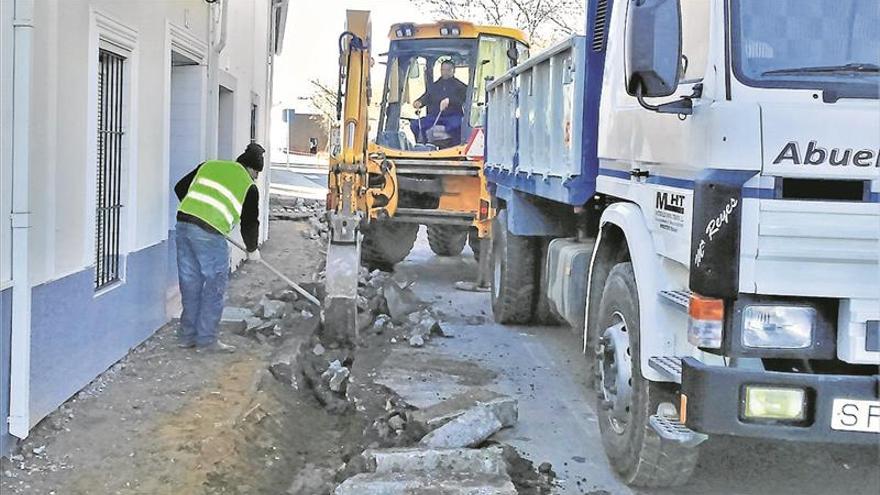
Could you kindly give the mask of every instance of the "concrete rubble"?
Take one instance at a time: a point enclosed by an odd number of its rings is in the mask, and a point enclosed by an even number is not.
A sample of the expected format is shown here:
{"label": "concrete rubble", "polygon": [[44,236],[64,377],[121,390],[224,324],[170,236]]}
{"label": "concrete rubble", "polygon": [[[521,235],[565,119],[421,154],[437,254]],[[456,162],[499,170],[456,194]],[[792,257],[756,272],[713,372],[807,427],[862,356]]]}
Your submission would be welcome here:
{"label": "concrete rubble", "polygon": [[349,368],[343,366],[339,360],[331,362],[327,370],[322,374],[322,378],[328,380],[330,390],[334,392],[339,392],[343,391],[342,388],[350,374]]}
{"label": "concrete rubble", "polygon": [[405,448],[368,450],[361,454],[366,471],[349,478],[336,488],[335,495],[388,495],[422,493],[432,493],[456,495],[514,495],[517,491],[507,472],[506,463],[499,448],[480,449],[421,449]]}
{"label": "concrete rubble", "polygon": [[480,445],[495,433],[502,429],[503,425],[498,417],[492,409],[486,406],[477,406],[450,421],[427,435],[421,440],[420,445],[424,447],[435,448],[453,448],[474,447]]}
{"label": "concrete rubble", "polygon": [[[508,462],[498,447],[486,447],[487,441],[499,430],[515,425],[518,416],[516,399],[484,391],[453,396],[430,407],[418,409],[391,395],[382,414],[369,423],[364,435],[376,439],[360,456],[353,456],[335,475],[338,484],[333,494],[348,495],[433,493],[480,495],[504,495],[517,493]],[[253,311],[242,308],[231,309],[226,317],[244,322],[246,333],[267,336],[260,330],[310,322],[314,325],[311,339],[300,343],[297,353],[288,348],[278,353],[269,370],[276,379],[294,388],[298,387],[297,378],[302,376],[305,385],[328,412],[338,414],[362,410],[352,392],[354,350],[345,342],[334,341],[320,329],[320,317],[292,292],[265,295]],[[374,338],[386,333],[391,342],[406,342],[413,347],[423,347],[433,338],[452,337],[428,305],[417,297],[409,284],[399,284],[386,272],[361,270],[359,274],[358,305],[362,338]],[[288,493],[326,492],[329,472],[323,472],[318,476],[301,476],[294,480]],[[309,221],[314,230],[318,231],[320,222],[313,217]],[[319,275],[314,292],[319,292],[322,279]]]}
{"label": "concrete rubble", "polygon": [[265,296],[260,301],[258,310],[256,315],[266,319],[271,319],[283,317],[286,303],[283,301],[271,299]]}

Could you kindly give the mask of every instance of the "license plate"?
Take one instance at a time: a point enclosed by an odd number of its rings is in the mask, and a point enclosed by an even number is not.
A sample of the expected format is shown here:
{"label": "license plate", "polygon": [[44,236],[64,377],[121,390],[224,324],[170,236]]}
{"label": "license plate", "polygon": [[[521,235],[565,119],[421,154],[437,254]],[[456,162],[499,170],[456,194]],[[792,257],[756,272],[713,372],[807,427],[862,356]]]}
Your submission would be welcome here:
{"label": "license plate", "polygon": [[880,401],[873,401],[849,399],[835,399],[833,402],[833,412],[831,420],[831,428],[837,430],[864,432],[875,433],[880,433]]}

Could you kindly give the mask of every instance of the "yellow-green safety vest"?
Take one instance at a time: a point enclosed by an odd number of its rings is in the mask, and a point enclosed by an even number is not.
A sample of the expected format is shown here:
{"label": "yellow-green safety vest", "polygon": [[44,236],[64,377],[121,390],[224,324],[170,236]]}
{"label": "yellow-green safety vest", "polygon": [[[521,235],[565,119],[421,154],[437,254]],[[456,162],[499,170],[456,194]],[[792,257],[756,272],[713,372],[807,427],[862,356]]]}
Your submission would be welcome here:
{"label": "yellow-green safety vest", "polygon": [[242,206],[248,191],[254,183],[246,169],[239,162],[214,160],[206,162],[200,167],[179,207],[178,211],[191,215],[202,220],[224,235],[228,235],[240,220]]}

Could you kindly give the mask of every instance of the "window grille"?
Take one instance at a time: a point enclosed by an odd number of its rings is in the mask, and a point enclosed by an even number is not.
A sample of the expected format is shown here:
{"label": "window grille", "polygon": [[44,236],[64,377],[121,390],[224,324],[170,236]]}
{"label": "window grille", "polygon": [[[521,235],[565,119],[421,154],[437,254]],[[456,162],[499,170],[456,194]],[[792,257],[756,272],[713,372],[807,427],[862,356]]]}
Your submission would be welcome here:
{"label": "window grille", "polygon": [[120,228],[121,212],[124,126],[123,121],[124,57],[105,50],[99,50],[97,103],[98,107],[97,137],[96,210],[96,237],[95,241],[96,257],[95,288],[100,289],[120,280]]}

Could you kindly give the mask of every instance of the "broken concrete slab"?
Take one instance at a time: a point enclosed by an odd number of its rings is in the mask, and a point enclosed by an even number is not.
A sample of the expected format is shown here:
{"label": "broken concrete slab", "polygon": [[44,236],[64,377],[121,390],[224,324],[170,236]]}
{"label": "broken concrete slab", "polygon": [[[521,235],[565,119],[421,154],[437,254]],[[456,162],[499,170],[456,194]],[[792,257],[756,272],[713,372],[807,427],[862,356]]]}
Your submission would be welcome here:
{"label": "broken concrete slab", "polygon": [[462,415],[467,411],[479,405],[485,405],[491,408],[501,422],[504,427],[511,427],[518,421],[518,404],[516,399],[498,393],[484,388],[474,388],[453,396],[443,401],[422,409],[417,410],[412,412],[412,419],[423,424],[430,429],[435,429]]}
{"label": "broken concrete slab", "polygon": [[254,317],[254,313],[250,309],[241,307],[224,307],[221,316],[221,322],[227,323],[242,322]]}
{"label": "broken concrete slab", "polygon": [[347,480],[335,489],[335,495],[410,495],[419,493],[445,495],[516,495],[517,491],[509,477],[502,476],[473,475],[465,473],[449,473],[443,471],[435,473],[369,473],[359,474]]}
{"label": "broken concrete slab", "polygon": [[442,470],[467,473],[503,476],[507,474],[507,466],[503,456],[503,452],[498,446],[485,449],[423,449],[417,448],[371,449],[366,451],[362,454],[368,471],[378,473],[421,472],[430,472]]}
{"label": "broken concrete slab", "polygon": [[260,300],[259,307],[259,316],[260,316],[266,319],[274,319],[283,317],[286,303],[285,301],[270,299],[265,296]]}
{"label": "broken concrete slab", "polygon": [[478,406],[473,408],[426,435],[420,442],[420,446],[434,448],[461,448],[478,446],[503,427],[502,423],[491,408],[484,406]]}
{"label": "broken concrete slab", "polygon": [[248,332],[255,329],[264,323],[263,319],[256,317],[250,317],[245,319],[245,331]]}
{"label": "broken concrete slab", "polygon": [[410,288],[403,288],[394,281],[389,279],[383,285],[383,293],[389,310],[389,314],[395,323],[405,323],[410,315],[421,310],[425,305]]}

